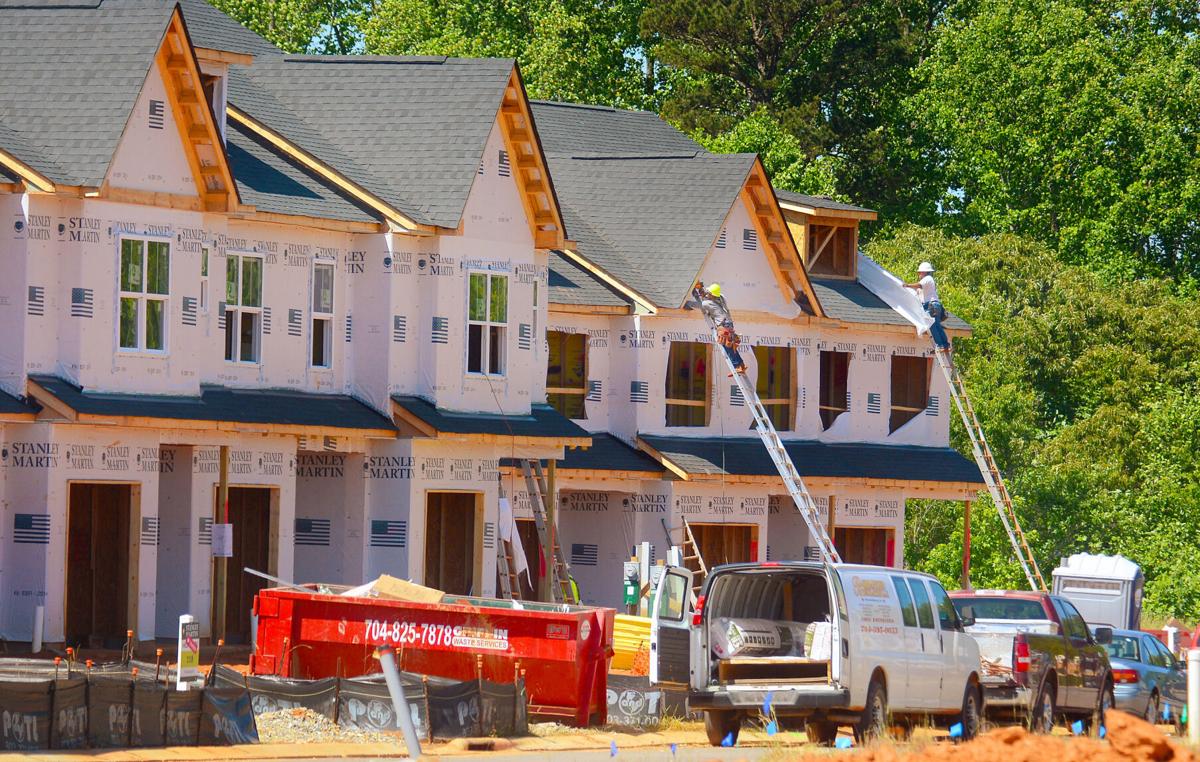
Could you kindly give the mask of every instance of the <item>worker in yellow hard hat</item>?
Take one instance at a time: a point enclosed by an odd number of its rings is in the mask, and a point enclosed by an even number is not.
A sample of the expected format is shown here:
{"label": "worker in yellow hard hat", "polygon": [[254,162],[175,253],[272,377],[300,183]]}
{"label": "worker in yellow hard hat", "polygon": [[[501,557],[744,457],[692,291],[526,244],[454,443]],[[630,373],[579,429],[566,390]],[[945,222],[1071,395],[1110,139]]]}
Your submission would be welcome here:
{"label": "worker in yellow hard hat", "polygon": [[746,366],[738,350],[740,339],[736,333],[730,310],[722,294],[720,284],[713,283],[706,286],[698,282],[693,290],[693,300],[687,303],[688,308],[699,308],[717,328],[717,340],[725,352],[736,373],[742,374],[746,373]]}

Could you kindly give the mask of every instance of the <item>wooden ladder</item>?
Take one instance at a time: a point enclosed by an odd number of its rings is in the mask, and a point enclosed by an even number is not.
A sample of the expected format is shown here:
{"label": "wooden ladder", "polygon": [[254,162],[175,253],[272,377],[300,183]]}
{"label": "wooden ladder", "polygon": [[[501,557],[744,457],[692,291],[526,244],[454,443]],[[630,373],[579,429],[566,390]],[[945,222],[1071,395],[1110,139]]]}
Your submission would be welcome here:
{"label": "wooden ladder", "polygon": [[686,518],[682,518],[683,541],[681,548],[683,554],[682,559],[685,565],[690,561],[696,561],[698,569],[693,576],[693,596],[698,595],[701,587],[708,574],[708,569],[703,558],[699,547],[696,542],[689,523]]}
{"label": "wooden ladder", "polygon": [[935,358],[948,383],[951,394],[971,442],[974,457],[986,484],[1019,563],[1032,590],[1047,591],[1047,586],[1033,553],[1022,530],[1009,493],[969,398],[964,382],[956,367],[950,350],[935,348]]}
{"label": "wooden ladder", "polygon": [[[510,541],[499,536],[500,532],[499,521],[496,525],[497,570],[500,587],[500,597],[509,600],[522,600],[520,581],[516,569],[513,546]],[[499,489],[499,496],[502,500],[505,496],[502,484]]]}
{"label": "wooden ladder", "polygon": [[551,577],[550,591],[554,602],[561,602],[575,604],[579,602],[572,587],[569,567],[559,543],[559,534],[556,526],[552,537],[548,523],[546,507],[547,501],[555,498],[548,494],[547,482],[540,460],[523,459],[521,462],[541,547],[547,558],[547,570]]}

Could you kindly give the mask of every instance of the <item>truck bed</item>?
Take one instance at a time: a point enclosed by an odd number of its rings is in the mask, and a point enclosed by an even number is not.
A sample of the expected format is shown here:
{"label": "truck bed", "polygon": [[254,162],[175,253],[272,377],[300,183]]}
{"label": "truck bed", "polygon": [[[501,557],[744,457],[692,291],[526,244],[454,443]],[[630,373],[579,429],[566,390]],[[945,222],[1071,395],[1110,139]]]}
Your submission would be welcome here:
{"label": "truck bed", "polygon": [[1059,625],[1049,620],[1021,620],[979,619],[970,627],[966,628],[966,632],[972,636],[979,645],[981,661],[981,680],[986,684],[1002,684],[1012,681],[1012,662],[1013,640],[1018,633],[1054,635]]}

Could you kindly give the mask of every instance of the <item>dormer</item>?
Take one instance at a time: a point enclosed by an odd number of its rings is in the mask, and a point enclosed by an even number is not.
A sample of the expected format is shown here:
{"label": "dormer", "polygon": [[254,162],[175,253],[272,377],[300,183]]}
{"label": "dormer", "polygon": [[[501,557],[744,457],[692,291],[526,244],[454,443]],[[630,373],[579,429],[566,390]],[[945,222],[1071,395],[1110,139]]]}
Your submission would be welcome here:
{"label": "dormer", "polygon": [[194,47],[199,66],[201,82],[205,98],[211,107],[222,141],[226,136],[226,114],[228,73],[230,64],[249,65],[254,61],[252,55],[208,48]]}
{"label": "dormer", "polygon": [[836,201],[827,197],[803,195],[776,189],[776,195],[807,271],[812,276],[852,280],[857,277],[856,266],[859,222],[877,220],[877,213],[871,210]]}

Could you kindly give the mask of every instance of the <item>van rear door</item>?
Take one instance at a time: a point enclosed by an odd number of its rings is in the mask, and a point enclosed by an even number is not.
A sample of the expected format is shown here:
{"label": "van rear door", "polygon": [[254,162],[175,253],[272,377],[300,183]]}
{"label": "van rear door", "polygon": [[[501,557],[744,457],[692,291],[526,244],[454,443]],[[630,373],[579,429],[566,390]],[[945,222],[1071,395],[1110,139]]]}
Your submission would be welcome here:
{"label": "van rear door", "polygon": [[691,609],[692,571],[681,567],[667,567],[662,575],[652,597],[651,619],[649,679],[652,684],[675,684],[687,686],[690,675]]}

